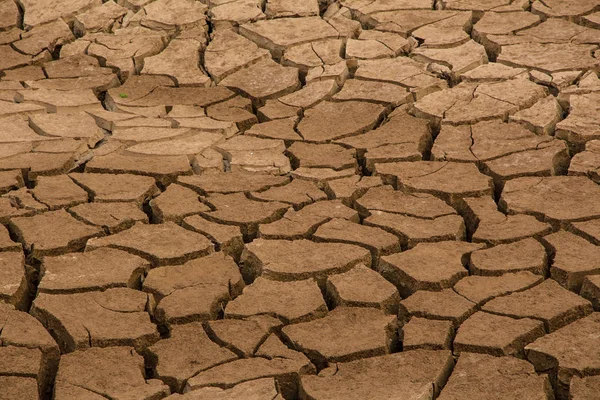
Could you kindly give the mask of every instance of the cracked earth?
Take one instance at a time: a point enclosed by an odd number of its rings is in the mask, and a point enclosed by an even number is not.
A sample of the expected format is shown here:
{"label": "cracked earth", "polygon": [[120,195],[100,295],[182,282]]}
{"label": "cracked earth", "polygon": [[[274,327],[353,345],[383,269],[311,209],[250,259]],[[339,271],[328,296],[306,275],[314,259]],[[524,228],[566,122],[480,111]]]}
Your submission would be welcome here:
{"label": "cracked earth", "polygon": [[600,0],[0,0],[0,400],[600,400]]}

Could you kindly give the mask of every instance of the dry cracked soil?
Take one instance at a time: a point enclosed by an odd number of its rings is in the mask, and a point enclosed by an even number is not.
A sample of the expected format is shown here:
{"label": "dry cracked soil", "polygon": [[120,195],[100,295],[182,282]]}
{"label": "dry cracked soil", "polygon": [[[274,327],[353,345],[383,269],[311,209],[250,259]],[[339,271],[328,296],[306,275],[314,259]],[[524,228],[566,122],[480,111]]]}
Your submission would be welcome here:
{"label": "dry cracked soil", "polygon": [[600,0],[0,0],[0,400],[600,400]]}

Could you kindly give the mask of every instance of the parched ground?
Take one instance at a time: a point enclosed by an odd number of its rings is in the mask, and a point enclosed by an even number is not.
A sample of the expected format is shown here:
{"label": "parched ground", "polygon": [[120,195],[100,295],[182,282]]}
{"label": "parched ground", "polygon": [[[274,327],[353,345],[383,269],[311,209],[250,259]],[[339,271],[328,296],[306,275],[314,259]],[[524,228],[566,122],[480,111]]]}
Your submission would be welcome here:
{"label": "parched ground", "polygon": [[600,0],[0,0],[0,400],[591,400],[600,397]]}

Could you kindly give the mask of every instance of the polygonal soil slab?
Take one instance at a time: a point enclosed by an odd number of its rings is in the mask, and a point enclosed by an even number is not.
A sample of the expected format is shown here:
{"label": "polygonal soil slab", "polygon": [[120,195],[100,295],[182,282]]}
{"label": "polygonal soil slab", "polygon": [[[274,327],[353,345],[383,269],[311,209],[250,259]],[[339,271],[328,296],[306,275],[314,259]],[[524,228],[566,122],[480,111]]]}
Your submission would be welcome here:
{"label": "polygonal soil slab", "polygon": [[567,70],[586,70],[592,68],[597,65],[597,60],[590,56],[596,46],[588,45],[539,43],[526,43],[504,46],[502,46],[502,51],[498,58],[498,62],[513,66],[539,69],[539,70],[550,73]]}
{"label": "polygonal soil slab", "polygon": [[493,189],[493,184],[490,178],[480,173],[475,165],[462,163],[427,161],[387,163],[376,164],[375,169],[378,175],[382,175],[385,180],[396,180],[396,186],[403,191],[432,194],[447,201],[454,202],[463,197],[472,196],[491,196]]}
{"label": "polygonal soil slab", "polygon": [[143,66],[143,62],[144,58],[157,54],[164,49],[167,41],[167,36],[165,32],[151,30],[138,25],[139,26],[130,26],[116,30],[115,34],[105,33],[98,33],[87,35],[82,39],[83,48],[85,49],[85,41],[89,41],[90,43],[86,51],[87,54],[105,60],[105,65],[118,70],[121,76],[128,78],[139,73]]}
{"label": "polygonal soil slab", "polygon": [[251,0],[239,0],[234,2],[217,3],[210,9],[209,13],[211,22],[215,29],[220,30],[229,29],[233,27],[237,28],[240,24],[265,19],[265,16],[260,5]]}
{"label": "polygonal soil slab", "polygon": [[1,197],[3,211],[2,212],[3,221],[5,224],[9,223],[10,218],[32,216],[47,211],[48,207],[36,200],[28,189],[23,187],[17,190],[14,190],[6,194]]}
{"label": "polygonal soil slab", "polygon": [[333,144],[314,144],[303,142],[295,142],[288,148],[288,152],[292,158],[293,165],[297,167],[328,168],[339,170],[349,168],[356,168],[356,155],[354,149],[346,149],[341,146]]}
{"label": "polygonal soil slab", "polygon": [[350,271],[340,274],[330,276],[327,281],[326,286],[326,299],[335,307],[345,306],[354,307],[370,307],[380,309],[386,313],[393,314],[397,313],[400,296],[396,288],[378,273],[372,269],[362,265],[358,265]]}
{"label": "polygonal soil slab", "polygon": [[595,116],[600,105],[600,94],[595,92],[589,93],[583,93],[581,94],[575,94],[569,97],[569,105],[570,113],[565,119],[557,124],[556,137],[567,140],[574,148],[579,149],[588,141],[594,139],[600,139],[600,127]]}
{"label": "polygonal soil slab", "polygon": [[[92,74],[78,78],[69,78],[43,79],[32,81],[27,81],[30,88],[37,89],[46,89],[51,90],[55,89],[62,90],[91,89],[96,96],[110,88],[117,86],[119,81],[117,75],[110,73],[110,69],[108,69],[108,73],[102,73]],[[90,109],[85,109],[86,112],[92,111],[94,108]],[[74,110],[75,113],[80,111]],[[97,139],[91,141],[92,143]]]}
{"label": "polygonal soil slab", "polygon": [[391,186],[382,186],[367,189],[369,190],[355,202],[357,210],[364,216],[368,216],[379,211],[389,213],[397,214],[426,219],[431,219],[448,215],[457,214],[455,210],[443,201],[430,194],[424,193],[406,193],[402,191],[395,191]]}
{"label": "polygonal soil slab", "polygon": [[407,251],[383,257],[380,264],[380,269],[383,276],[397,286],[402,296],[406,297],[420,290],[440,290],[451,287],[462,278],[468,275],[465,259],[468,259],[470,253],[483,247],[483,245],[457,241],[446,241],[437,243],[421,243]]}
{"label": "polygonal soil slab", "polygon": [[236,385],[230,389],[223,389],[215,387],[207,387],[191,391],[183,395],[174,395],[167,398],[170,400],[225,400],[251,398],[262,399],[279,400],[283,398],[278,394],[278,389],[274,378],[263,378],[241,383]]}
{"label": "polygonal soil slab", "polygon": [[320,286],[324,287],[327,276],[333,274],[345,272],[359,264],[370,266],[371,256],[368,250],[354,245],[338,243],[317,243],[306,240],[293,240],[295,241],[257,239],[247,245],[242,258],[243,262],[242,273],[247,281],[261,275],[266,278],[284,281],[299,280],[311,278],[315,278]]}
{"label": "polygonal soil slab", "polygon": [[587,176],[596,183],[600,182],[600,140],[591,140],[585,144],[585,151],[577,154],[573,157],[569,166],[568,174],[573,176]]}
{"label": "polygonal soil slab", "polygon": [[[423,47],[441,48],[456,47],[463,43],[468,42],[469,38],[468,32],[472,25],[472,16],[470,12],[461,12],[451,16],[424,26],[412,32],[412,36],[419,41],[423,42]],[[475,7],[479,8],[479,6],[473,5]]]}
{"label": "polygonal soil slab", "polygon": [[305,239],[309,238],[316,231],[319,226],[333,218],[342,218],[357,223],[359,222],[359,217],[357,212],[348,207],[338,200],[333,200],[329,201],[319,201],[309,205],[297,211],[289,209],[282,218],[272,223],[261,225],[259,229],[259,237],[266,239],[283,239],[288,240]]}
{"label": "polygonal soil slab", "polygon": [[494,298],[514,292],[525,290],[543,281],[543,276],[534,274],[528,271],[521,271],[513,273],[509,273],[499,276],[481,276],[473,275],[463,278],[454,286],[454,290],[459,294],[472,301],[480,305]]}
{"label": "polygonal soil slab", "polygon": [[339,89],[334,80],[329,79],[318,81],[310,82],[301,89],[287,95],[279,98],[278,101],[285,105],[302,109],[306,109],[311,107],[324,100],[330,99],[335,92]]}
{"label": "polygonal soil slab", "polygon": [[282,176],[276,176],[268,174],[256,173],[252,173],[244,171],[234,171],[226,173],[207,174],[188,176],[183,176],[179,177],[178,182],[197,191],[202,194],[215,193],[227,194],[238,192],[262,191],[274,186],[282,186],[289,182],[289,178]]}
{"label": "polygonal soil slab", "polygon": [[524,108],[530,107],[538,100],[546,96],[546,89],[526,79],[512,79],[500,82],[462,83],[450,89],[443,90],[426,96],[414,104],[414,112],[416,116],[422,116],[438,123],[442,122],[454,125],[469,124],[496,118],[506,120],[508,116]]}
{"label": "polygonal soil slab", "polygon": [[0,251],[0,269],[3,273],[2,284],[0,287],[0,301],[5,302],[23,310],[27,308],[26,304],[28,300],[29,292],[32,288],[31,286],[29,274],[25,265],[25,255],[20,251]]}
{"label": "polygonal soil slab", "polygon": [[456,81],[461,74],[464,73],[488,62],[488,58],[484,47],[472,39],[467,42],[451,48],[435,48],[421,47],[414,50],[410,55],[416,60],[425,63],[431,69],[440,71],[446,76],[450,76]]}
{"label": "polygonal soil slab", "polygon": [[6,227],[0,227],[0,250],[4,252],[11,251],[22,251],[22,245],[19,243],[13,241],[10,237],[10,233]]}
{"label": "polygonal soil slab", "polygon": [[84,188],[89,192],[92,201],[104,202],[121,201],[131,201],[135,202],[140,206],[150,198],[158,193],[159,191],[153,178],[129,174],[104,174],[82,173],[75,173],[69,175],[75,182]]}
{"label": "polygonal soil slab", "polygon": [[335,142],[355,148],[360,156],[366,158],[366,166],[369,171],[373,172],[375,163],[401,161],[414,161],[421,160],[423,156],[431,147],[432,139],[429,121],[414,117],[406,113],[406,107],[400,107],[395,110],[378,128],[365,134],[341,139]]}
{"label": "polygonal soil slab", "polygon": [[288,204],[273,201],[269,202],[256,201],[249,199],[242,193],[236,193],[232,194],[214,194],[204,200],[213,210],[202,213],[203,217],[222,224],[240,226],[242,232],[246,238],[253,238],[258,231],[259,225],[269,223],[280,219],[289,207]]}
{"label": "polygonal soil slab", "polygon": [[128,9],[113,2],[109,2],[97,7],[95,7],[80,14],[75,17],[73,30],[77,33],[78,36],[83,36],[86,32],[89,33],[101,31],[108,31],[112,30],[115,21],[122,17],[127,13]]}
{"label": "polygonal soil slab", "polygon": [[143,290],[152,294],[158,304],[155,313],[158,322],[165,325],[216,319],[222,310],[227,301],[241,293],[244,284],[236,264],[232,259],[219,252],[208,256],[192,260],[180,266],[169,266],[162,268],[156,268],[150,271],[144,281]]}
{"label": "polygonal soil slab", "polygon": [[[3,375],[17,375],[30,378],[33,383],[24,383],[16,385],[26,392],[37,392],[39,387],[40,394],[44,393],[56,371],[60,355],[59,347],[49,333],[39,321],[25,312],[17,311],[9,304],[0,303],[0,335],[2,359],[0,363],[0,369]],[[3,391],[2,397],[8,400],[14,398],[37,398],[37,396],[27,397],[11,397],[11,390],[8,395]]]}
{"label": "polygonal soil slab", "polygon": [[[0,369],[2,375],[28,377],[33,379],[33,389],[37,386],[36,381],[38,382],[41,390],[46,384],[48,371],[45,371],[41,361],[41,353],[39,349],[29,349],[24,347],[10,346],[2,346],[0,349],[0,354],[2,357],[2,361],[0,364]],[[35,395],[30,398],[38,398]]]}
{"label": "polygonal soil slab", "polygon": [[328,194],[330,196],[341,201],[345,204],[351,204],[367,192],[369,188],[375,187],[383,185],[380,177],[372,176],[361,176],[355,175],[350,177],[338,179],[326,182],[324,189]]}
{"label": "polygonal soil slab", "polygon": [[549,224],[540,221],[533,216],[521,214],[513,215],[506,215],[498,210],[498,206],[491,197],[481,197],[477,198],[465,198],[456,205],[464,216],[468,232],[471,234],[473,242],[486,243],[490,245],[496,245],[516,242],[526,238],[533,237],[539,238],[551,232],[553,227]]}
{"label": "polygonal soil slab", "polygon": [[11,219],[11,226],[19,240],[35,257],[41,257],[45,255],[56,255],[67,252],[81,250],[89,238],[102,235],[104,230],[86,224],[77,220],[64,210],[51,211],[30,217],[19,217]]}
{"label": "polygonal soil slab", "polygon": [[543,176],[564,175],[568,169],[570,159],[566,143],[559,140],[555,140],[540,145],[536,150],[519,152],[497,159],[489,161],[485,163],[484,172],[492,176],[500,188],[504,181],[523,176]]}
{"label": "polygonal soil slab", "polygon": [[57,0],[53,0],[50,2],[46,2],[38,0],[23,0],[19,2],[23,7],[23,9],[28,9],[28,16],[23,22],[25,26],[30,27],[45,23],[61,17],[69,18],[76,13],[101,4],[98,0],[79,0],[73,1]]}
{"label": "polygonal soil slab", "polygon": [[0,20],[0,28],[4,30],[16,27],[17,21],[20,17],[20,12],[18,8],[16,3],[5,3],[7,4],[2,4],[1,8],[2,12],[2,17]]}
{"label": "polygonal soil slab", "polygon": [[184,229],[172,222],[168,222],[160,225],[151,225],[138,223],[129,229],[114,235],[87,241],[86,250],[91,250],[102,247],[110,247],[128,251],[147,259],[155,266],[173,264],[181,264],[191,259],[208,255],[214,251],[213,244],[204,236]]}
{"label": "polygonal soil slab", "polygon": [[[582,20],[580,25],[573,20],[569,20],[560,18],[550,18],[541,23],[520,31],[516,33],[516,37],[497,35],[490,35],[489,38],[492,45],[506,46],[516,44],[530,43],[553,44],[592,44],[597,43],[600,38],[594,28],[581,25],[590,25]],[[567,65],[574,60],[563,60],[563,64]]]}
{"label": "polygonal soil slab", "polygon": [[113,345],[120,345],[133,346],[140,350],[160,339],[155,325],[150,322],[150,317],[146,311],[148,300],[148,295],[128,288],[114,288],[101,292],[94,292],[75,294],[40,294],[35,300],[32,306],[31,314],[40,320],[49,331],[53,332],[62,352],[70,352],[80,349],[91,347],[105,347]]}
{"label": "polygonal soil slab", "polygon": [[[0,96],[4,102],[0,108],[0,114],[7,116],[20,116],[26,118],[32,114],[45,113],[45,107],[33,104],[18,104],[13,102],[14,97],[19,90],[23,89],[24,85],[17,80],[22,79],[26,79],[31,80],[44,78],[42,68],[38,66],[26,66],[12,70],[5,70],[3,78],[4,84],[0,85],[2,91]],[[19,33],[18,29],[4,33],[9,36]],[[6,46],[2,46],[2,51],[6,51],[6,55],[15,50],[8,50]],[[5,35],[2,39],[7,39]]]}
{"label": "polygonal soil slab", "polygon": [[545,334],[544,327],[542,322],[527,318],[515,320],[508,317],[481,312],[477,312],[464,321],[458,329],[457,334],[454,340],[454,351],[459,352],[472,352],[489,354],[495,356],[513,355],[514,356],[524,356],[523,348],[528,344]]}
{"label": "polygonal soil slab", "polygon": [[527,271],[544,276],[548,263],[546,250],[539,242],[532,238],[528,238],[512,243],[502,244],[489,248],[475,251],[471,255],[469,266],[469,270],[473,275],[492,276],[500,276],[507,273],[512,273],[520,271]]}
{"label": "polygonal soil slab", "polygon": [[128,287],[137,290],[141,285],[141,279],[149,265],[147,261],[139,257],[120,250],[108,248],[98,248],[100,249],[82,253],[72,253],[51,257],[45,257],[40,268],[40,281],[38,288],[39,293],[59,294],[106,290],[115,287]]}
{"label": "polygonal soil slab", "polygon": [[144,6],[145,15],[142,19],[141,24],[152,29],[156,29],[173,30],[177,29],[182,31],[189,30],[196,27],[205,27],[207,6],[201,3],[199,4],[189,0],[160,0]]}
{"label": "polygonal soil slab", "polygon": [[591,313],[592,307],[590,302],[575,294],[563,288],[552,279],[548,279],[540,284],[530,289],[494,299],[483,305],[482,310],[496,314],[509,316],[515,318],[531,318],[543,321],[547,331],[552,332],[570,323]]}
{"label": "polygonal soil slab", "polygon": [[451,321],[433,320],[418,317],[414,317],[402,327],[402,345],[404,351],[419,349],[434,350],[446,350],[450,349],[454,333],[454,328]]}
{"label": "polygonal soil slab", "polygon": [[[9,115],[4,118],[5,130],[0,137],[1,141],[6,144],[11,143],[16,146],[14,143],[19,143],[37,141],[48,141],[59,140],[55,138],[39,135],[30,127],[26,121],[27,116],[23,117],[19,115]],[[10,152],[4,155],[7,156],[18,153]],[[31,149],[29,145],[26,150],[22,150],[21,152]]]}
{"label": "polygonal soil slab", "polygon": [[447,82],[426,71],[426,65],[407,57],[398,57],[394,58],[390,58],[371,60],[360,60],[358,63],[358,68],[355,73],[355,79],[366,80],[380,81],[398,85],[409,90],[414,98],[419,99],[428,94],[438,91],[447,87]]}
{"label": "polygonal soil slab", "polygon": [[326,185],[328,181],[354,176],[355,171],[351,169],[346,169],[338,171],[330,168],[312,168],[300,167],[291,172],[291,176],[296,179],[300,179],[307,180],[315,182],[319,185]]}
{"label": "polygonal soil slab", "polygon": [[[143,112],[145,108],[150,107],[150,110],[156,109],[160,110],[161,114],[165,112],[164,106],[191,106],[206,107],[233,98],[235,93],[223,86],[209,87],[173,87],[173,82],[170,78],[162,76],[140,75],[127,80],[125,84],[118,88],[109,90],[107,94],[106,102],[110,110],[119,106],[131,106],[126,110]],[[121,93],[125,94],[125,97],[121,96]]]}
{"label": "polygonal soil slab", "polygon": [[600,275],[592,275],[585,278],[581,288],[580,295],[590,301],[596,310],[600,309]]}
{"label": "polygonal soil slab", "polygon": [[530,364],[525,361],[512,357],[496,357],[480,354],[462,353],[446,385],[437,399],[442,400],[455,400],[471,398],[494,398],[498,399],[519,398],[525,398],[547,400],[554,398],[553,391],[547,376],[538,376]]}
{"label": "polygonal soil slab", "polygon": [[141,72],[142,73],[165,75],[172,77],[180,86],[209,86],[211,82],[210,78],[206,75],[198,67],[199,61],[199,51],[202,47],[201,43],[197,40],[193,39],[178,39],[173,41],[159,54],[151,57],[147,57],[144,61],[144,67]]}
{"label": "polygonal soil slab", "polygon": [[303,376],[301,382],[301,392],[304,398],[320,400],[362,400],[370,397],[383,399],[388,398],[416,398],[423,395],[432,399],[444,384],[450,372],[454,362],[449,351],[414,350],[409,352],[405,352],[358,360],[346,363],[340,363],[323,372],[317,376],[311,375]]}
{"label": "polygonal soil slab", "polygon": [[505,123],[501,121],[493,120],[481,122],[468,126],[456,126],[444,125],[441,130],[432,149],[432,155],[434,159],[439,160],[466,162],[486,162],[521,152],[542,148],[555,141],[550,137],[537,135],[516,123]]}
{"label": "polygonal soil slab", "polygon": [[514,34],[515,31],[519,31],[534,25],[540,21],[540,17],[532,13],[522,11],[518,11],[511,13],[487,12],[481,17],[473,27],[472,36],[481,43],[486,36],[487,35],[495,35]]}
{"label": "polygonal soil slab", "polygon": [[401,301],[399,309],[399,321],[406,321],[413,317],[417,317],[438,320],[447,320],[452,322],[455,327],[459,326],[463,321],[476,311],[477,305],[458,294],[450,288],[435,292],[431,291],[417,291],[409,297]]}
{"label": "polygonal soil slab", "polygon": [[267,315],[257,315],[242,319],[225,319],[210,321],[204,324],[205,329],[211,340],[227,348],[236,354],[243,357],[251,357],[273,331],[282,325],[282,322],[277,318]]}
{"label": "polygonal soil slab", "polygon": [[510,116],[509,120],[512,122],[517,122],[524,126],[531,131],[539,135],[553,135],[557,124],[563,117],[563,111],[562,107],[555,97],[550,95],[540,100],[530,108],[522,110]]}
{"label": "polygonal soil slab", "polygon": [[594,219],[592,220],[572,223],[571,226],[573,228],[569,229],[569,230],[582,237],[594,244],[600,245],[600,219]]}
{"label": "polygonal soil slab", "polygon": [[284,186],[274,187],[261,192],[252,192],[251,197],[258,200],[269,201],[276,201],[290,204],[297,210],[307,205],[320,200],[327,200],[327,195],[312,182],[296,179]]}
{"label": "polygonal soil slab", "polygon": [[183,226],[187,229],[203,234],[215,244],[215,249],[222,252],[238,261],[244,247],[243,236],[239,227],[221,224],[209,221],[198,215],[193,215],[184,219]]}
{"label": "polygonal soil slab", "polygon": [[217,30],[207,47],[204,53],[204,66],[216,83],[247,65],[251,64],[270,56],[267,50],[258,48],[253,42],[236,33],[231,30]]}
{"label": "polygonal soil slab", "polygon": [[174,181],[178,175],[187,175],[191,174],[191,168],[189,160],[186,156],[174,156],[128,155],[115,153],[111,153],[106,155],[100,155],[96,156],[85,165],[85,172],[114,173],[129,173],[139,175],[148,175],[155,178],[164,185]]}
{"label": "polygonal soil slab", "polygon": [[[243,133],[246,135],[272,139],[278,139],[288,141],[293,141],[302,140],[302,137],[295,132],[294,128],[297,118],[284,116],[280,118],[276,119],[272,116],[274,120],[268,120],[252,126],[252,127]],[[260,109],[259,113],[266,112],[266,106]]]}
{"label": "polygonal soil slab", "polygon": [[189,324],[173,327],[169,338],[158,342],[148,348],[152,365],[155,372],[155,376],[170,386],[173,391],[181,391],[186,381],[200,371],[234,360],[238,357],[232,352],[211,341],[204,330],[201,323],[194,322]]}
{"label": "polygonal soil slab", "polygon": [[131,227],[137,222],[148,223],[148,217],[139,207],[135,202],[110,202],[108,203],[86,203],[78,205],[69,209],[70,213],[77,218],[92,225],[100,227],[110,234],[114,234]]}
{"label": "polygonal soil slab", "polygon": [[169,394],[169,388],[157,379],[146,379],[144,372],[144,359],[130,347],[108,347],[106,348],[93,348],[85,350],[81,350],[62,356],[56,379],[54,397],[59,398],[100,398],[111,397],[116,398],[121,397],[141,399],[163,398]]}
{"label": "polygonal soil slab", "polygon": [[0,51],[3,56],[2,62],[0,66],[3,70],[12,68],[17,67],[23,67],[31,63],[32,60],[30,56],[21,53],[15,50],[9,45],[3,45],[0,47]]}
{"label": "polygonal soil slab", "polygon": [[[412,95],[406,89],[390,83],[385,82],[351,79],[346,81],[342,90],[334,95],[332,99],[346,101],[350,100],[363,101],[369,101],[379,103],[386,105],[398,106],[412,100]],[[391,51],[385,46],[383,46],[386,52]],[[353,41],[356,42],[367,42],[365,41]]]}
{"label": "polygonal soil slab", "polygon": [[[307,322],[290,325],[283,328],[282,333],[296,348],[304,352],[317,367],[327,365],[327,362],[341,362],[387,354],[394,350],[398,342],[396,327],[396,317],[384,314],[379,310],[368,308],[340,307],[332,311],[326,317]],[[324,341],[324,335],[329,337]]]}
{"label": "polygonal soil slab", "polygon": [[432,219],[419,218],[398,214],[389,213],[380,211],[372,211],[374,212],[362,222],[366,225],[379,227],[400,237],[401,244],[403,248],[414,248],[418,243],[427,242],[435,242],[453,240],[461,241],[465,239],[465,229],[464,220],[459,215],[448,215]]}
{"label": "polygonal soil slab", "polygon": [[[150,142],[173,139],[176,140],[189,134],[190,130],[184,127],[178,128],[172,128],[168,120],[165,127],[163,121],[156,121],[157,126],[152,126],[150,122],[146,127],[143,120],[139,120],[135,119],[130,121],[124,121],[114,128],[112,134],[111,139],[113,139],[127,145],[135,145],[131,151],[135,153],[151,153],[158,152],[155,147],[150,147],[158,145]],[[128,126],[129,124],[134,126]]]}
{"label": "polygonal soil slab", "polygon": [[42,176],[38,178],[36,186],[31,192],[39,202],[46,204],[50,209],[54,209],[73,206],[88,201],[88,193],[76,184],[66,175],[61,175],[57,176]]}
{"label": "polygonal soil slab", "polygon": [[296,68],[286,67],[280,65],[269,58],[267,58],[237,71],[226,77],[219,83],[221,85],[236,89],[257,101],[263,101],[269,99],[276,98],[293,92],[299,88],[300,84],[298,77],[298,72]]}
{"label": "polygonal soil slab", "polygon": [[600,188],[590,180],[584,177],[571,177],[558,176],[554,177],[526,177],[509,181],[504,188],[499,205],[512,214],[529,214],[547,220],[552,223],[562,223],[570,221],[580,221],[594,218],[600,215],[600,203],[592,200],[600,196]]}
{"label": "polygonal soil slab", "polygon": [[372,264],[373,268],[377,265],[381,256],[395,253],[400,251],[400,241],[396,236],[380,228],[362,225],[353,223],[345,219],[337,218],[333,218],[328,222],[320,226],[315,232],[313,236],[314,240],[321,242],[344,243],[352,244],[367,248],[371,252],[373,260]]}
{"label": "polygonal soil slab", "polygon": [[94,146],[105,136],[97,125],[93,117],[86,113],[80,113],[71,115],[49,114],[39,114],[31,116],[29,122],[30,127],[37,133],[41,135],[47,136],[84,139],[90,147]]}
{"label": "polygonal soil slab", "polygon": [[[0,172],[0,194],[4,194],[13,190],[19,189],[24,186],[24,182],[23,177],[21,171],[17,170],[9,170]],[[25,152],[29,150],[29,145],[25,145],[23,148]]]}
{"label": "polygonal soil slab", "polygon": [[152,220],[156,223],[161,223],[167,221],[171,221],[178,222],[190,215],[211,210],[208,206],[200,202],[198,194],[192,190],[177,184],[170,184],[164,192],[149,202],[152,212]]}
{"label": "polygonal soil slab", "polygon": [[[35,337],[21,338],[25,341],[16,344],[10,334],[6,335],[9,340],[0,347],[0,354],[2,354],[2,361],[0,364],[0,369],[3,375],[15,375],[28,376],[39,380],[41,385],[46,384],[43,381],[48,371],[43,370],[49,366],[43,364],[42,357],[41,341],[36,343],[41,337],[39,335],[40,331],[47,335],[43,330],[38,321],[37,325],[29,323],[31,316],[25,313],[16,311],[9,305],[3,304],[0,308],[3,319],[11,319],[10,323],[3,321],[2,327],[6,327],[12,334],[17,333],[20,327],[22,335],[24,329],[30,328]],[[53,343],[52,339],[48,335],[48,342],[44,344]],[[59,354],[53,351],[55,357]],[[54,343],[54,350],[58,350]]]}
{"label": "polygonal soil slab", "polygon": [[532,11],[536,13],[545,15],[549,17],[571,17],[586,14],[594,8],[598,4],[593,0],[586,0],[582,1],[572,0],[559,1],[555,0],[541,1],[537,0],[532,3]]}
{"label": "polygonal soil slab", "polygon": [[74,166],[74,153],[42,153],[34,152],[32,153],[24,153],[4,158],[0,160],[0,170],[13,170],[18,169],[22,170],[24,175],[28,180],[32,180],[41,175],[58,175],[66,172]]}
{"label": "polygonal soil slab", "polygon": [[240,27],[240,34],[248,38],[256,43],[261,47],[266,48],[271,51],[276,58],[280,58],[284,50],[292,46],[308,42],[318,41],[329,38],[336,38],[340,35],[332,26],[322,19],[318,17],[308,17],[299,19],[287,18],[283,18],[265,21],[260,21],[250,24],[245,24]]}
{"label": "polygonal soil slab", "polygon": [[319,5],[317,1],[312,0],[298,4],[288,0],[273,0],[267,7],[265,11],[268,18],[295,17],[315,16],[319,14]]}
{"label": "polygonal soil slab", "polygon": [[331,102],[327,101],[321,103],[314,107],[305,111],[304,117],[298,125],[297,129],[304,139],[308,141],[319,142],[326,142],[332,140],[361,134],[373,128],[379,120],[384,110],[383,106],[371,103],[354,101],[340,102]]}
{"label": "polygonal soil slab", "polygon": [[251,285],[247,286],[239,297],[227,304],[224,315],[228,318],[242,318],[254,315],[269,315],[280,319],[286,323],[293,323],[312,320],[324,316],[327,312],[327,308],[318,286],[314,280],[310,279],[293,282],[279,282],[259,277]]}
{"label": "polygonal soil slab", "polygon": [[315,374],[315,368],[302,353],[289,349],[278,339],[276,335],[272,333],[256,352],[256,357],[236,360],[203,371],[188,380],[184,391],[188,391],[205,387],[214,387],[229,388],[243,382],[261,378],[274,377],[281,392],[284,397],[291,397],[297,395],[299,376],[307,374]]}
{"label": "polygonal soil slab", "polygon": [[578,293],[586,275],[596,275],[600,274],[600,247],[599,247],[576,235],[565,231],[558,232],[544,237],[544,242],[548,244],[553,254],[553,261],[550,271],[551,277],[564,287]]}
{"label": "polygonal soil slab", "polygon": [[[369,14],[374,14],[379,17],[379,13],[394,12],[400,13],[413,11],[413,13],[409,15],[419,22],[423,20],[414,16],[423,14],[427,15],[427,11],[431,11],[431,2],[428,0],[405,0],[390,2],[375,2],[365,3],[348,0],[342,2],[343,6],[355,12],[361,21],[373,16]],[[448,16],[448,13],[443,13],[444,18]]]}
{"label": "polygonal soil slab", "polygon": [[46,89],[38,89],[31,91],[18,91],[14,99],[19,103],[26,102],[44,106],[49,113],[55,113],[66,114],[96,109],[102,106],[94,93],[91,89],[62,90]]}
{"label": "polygonal soil slab", "polygon": [[[4,197],[0,197],[0,220],[4,223],[8,223],[9,219],[20,216],[30,216],[36,214],[36,210],[28,209],[24,207],[19,206],[16,201],[16,197],[2,196]],[[42,206],[42,210],[46,207],[38,203],[37,206]]]}
{"label": "polygonal soil slab", "polygon": [[291,170],[290,161],[283,153],[285,150],[285,143],[281,140],[267,139],[244,135],[240,135],[231,138],[223,143],[215,144],[214,148],[223,154],[223,159],[228,161],[232,170],[236,170],[240,169],[252,172],[265,172],[279,175],[287,173]]}
{"label": "polygonal soil slab", "polygon": [[559,398],[567,398],[566,394],[572,377],[577,376],[583,377],[594,374],[600,367],[600,349],[597,345],[597,334],[600,321],[600,313],[594,313],[543,337],[528,345],[525,349],[527,358],[534,366],[537,371],[549,371],[553,373],[557,372],[556,390]]}

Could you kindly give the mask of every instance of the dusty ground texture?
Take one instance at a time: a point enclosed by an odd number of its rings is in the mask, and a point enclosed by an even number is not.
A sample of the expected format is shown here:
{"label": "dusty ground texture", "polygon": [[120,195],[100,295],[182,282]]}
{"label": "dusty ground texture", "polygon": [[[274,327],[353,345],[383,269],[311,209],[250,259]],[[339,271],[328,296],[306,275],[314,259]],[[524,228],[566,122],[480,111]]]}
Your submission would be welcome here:
{"label": "dusty ground texture", "polygon": [[435,400],[599,400],[600,394],[600,0],[0,0],[0,400]]}

